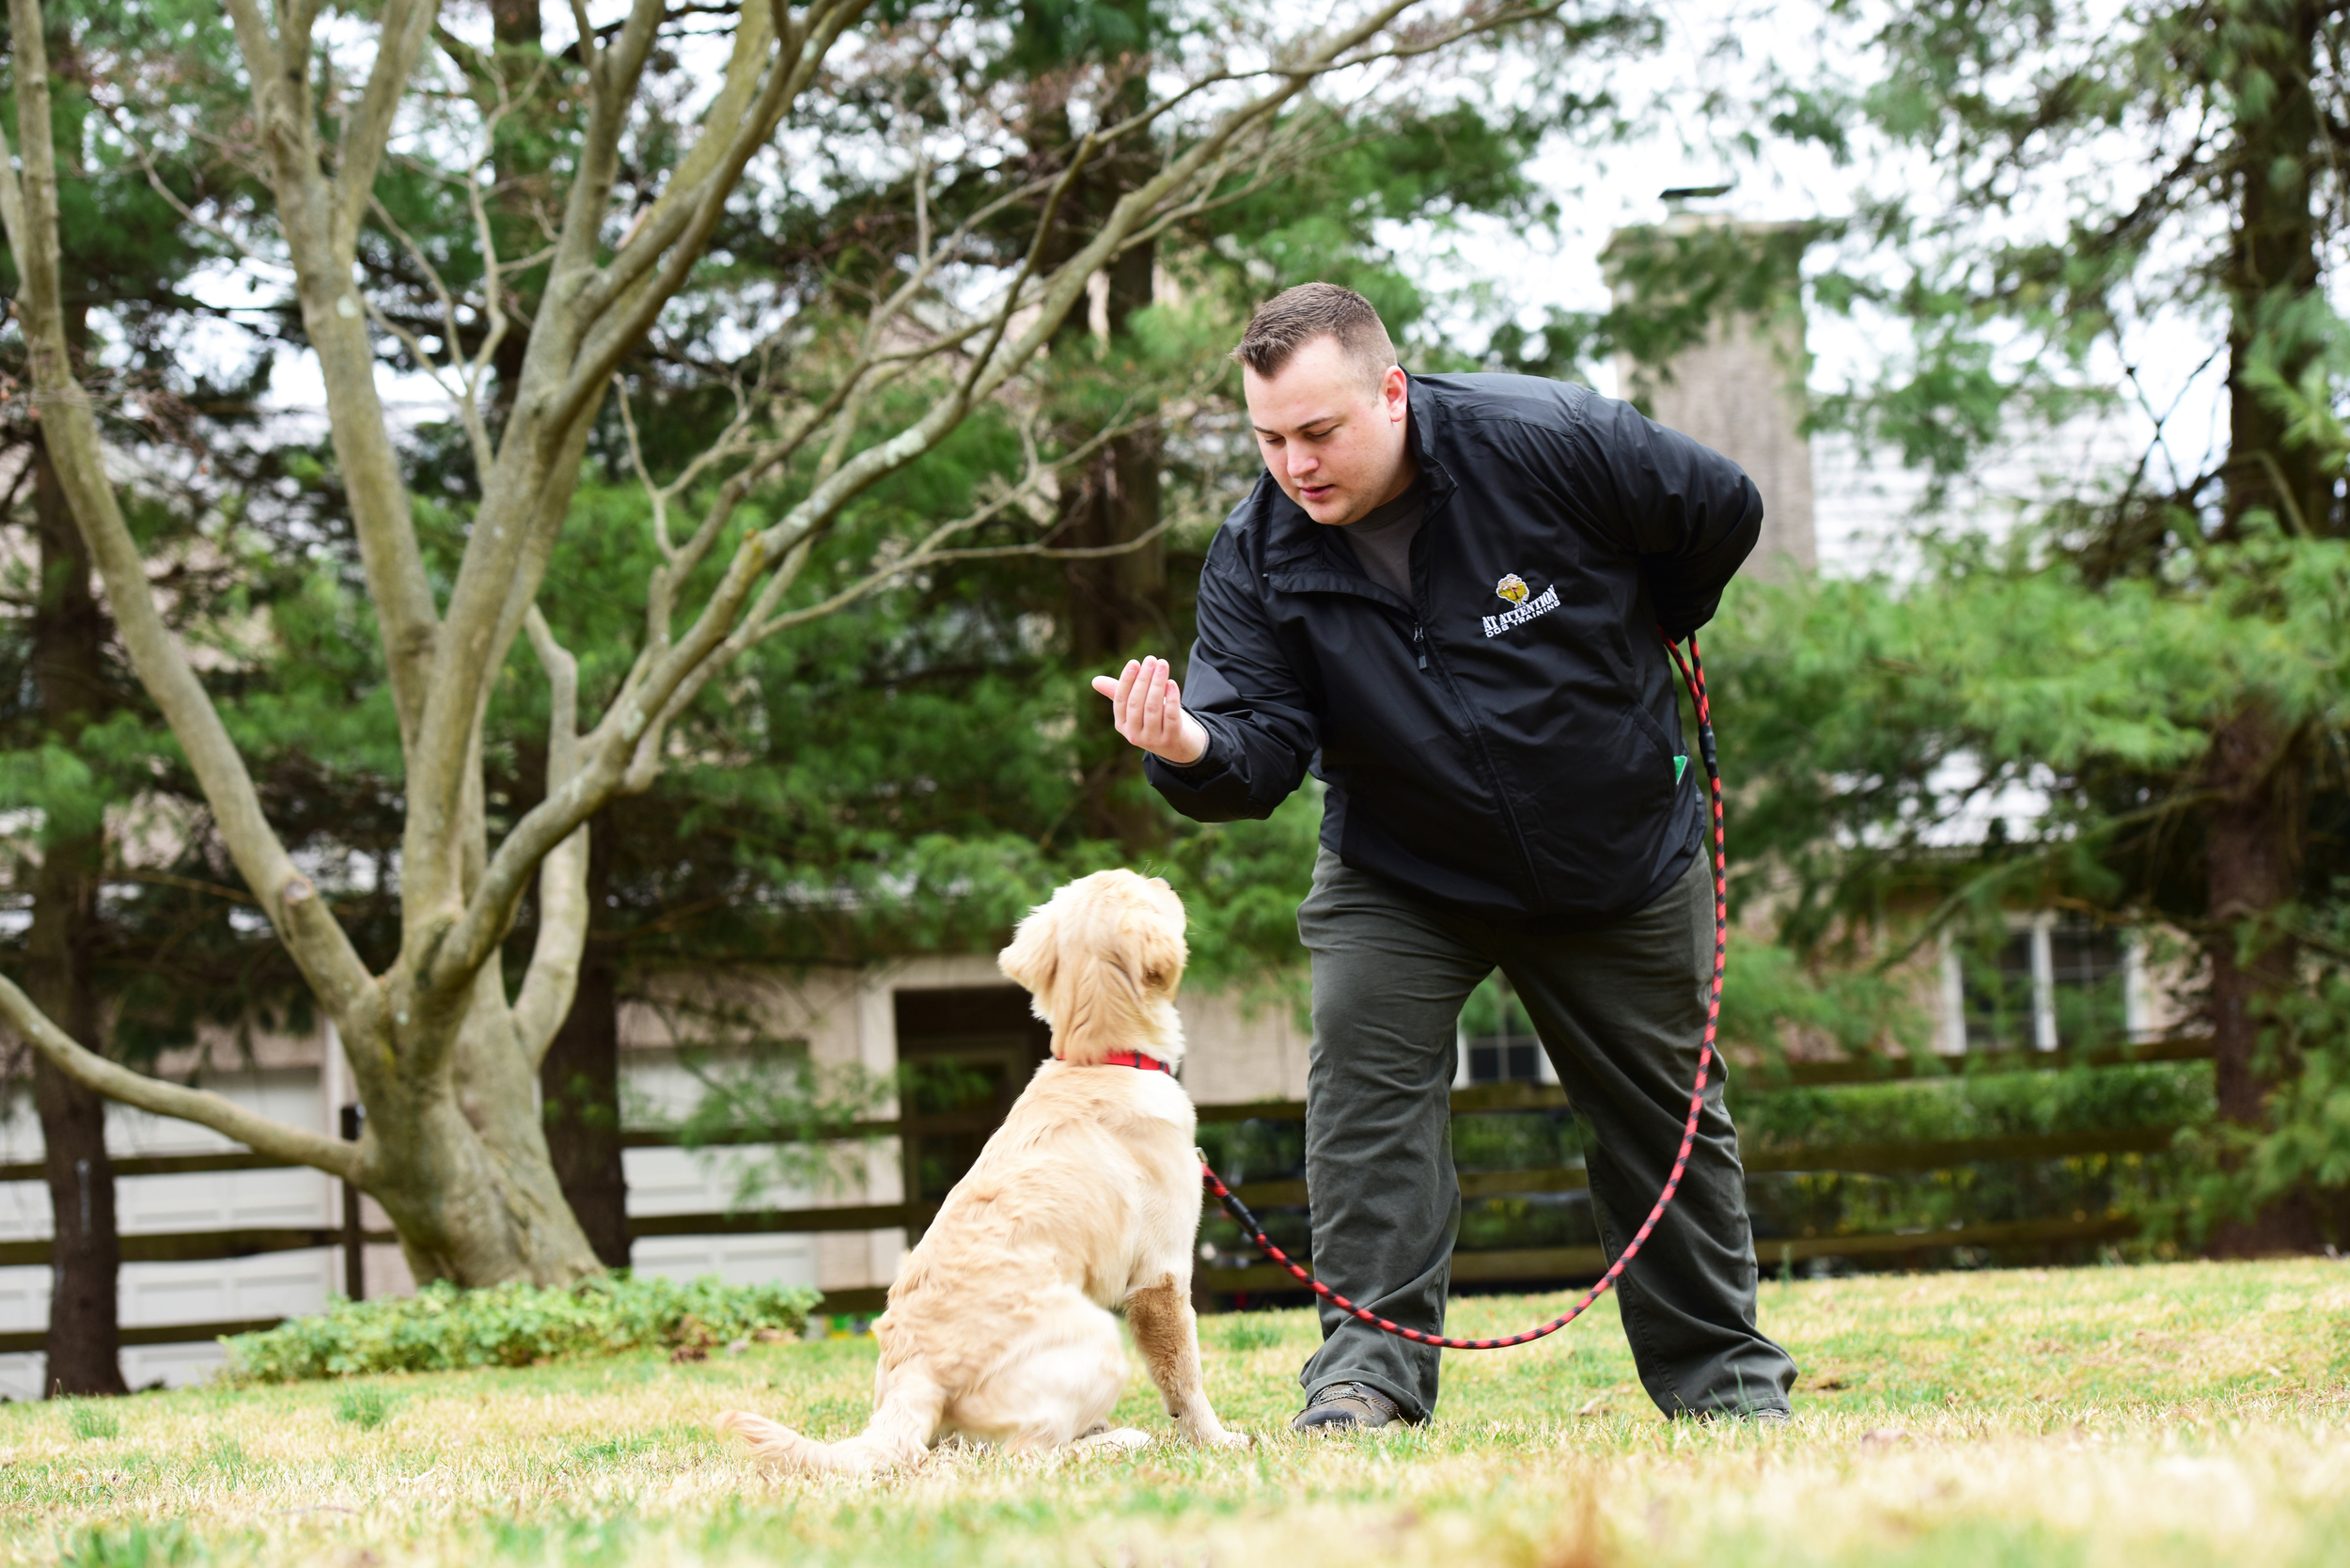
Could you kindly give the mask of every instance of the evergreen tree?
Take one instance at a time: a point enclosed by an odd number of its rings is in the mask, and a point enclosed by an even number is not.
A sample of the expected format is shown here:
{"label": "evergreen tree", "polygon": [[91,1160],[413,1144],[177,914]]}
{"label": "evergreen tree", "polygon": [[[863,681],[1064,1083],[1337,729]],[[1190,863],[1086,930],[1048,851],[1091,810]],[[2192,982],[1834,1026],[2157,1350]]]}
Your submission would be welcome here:
{"label": "evergreen tree", "polygon": [[[15,557],[30,566],[0,624],[0,660],[21,672],[0,714],[7,752],[0,794],[12,821],[38,825],[8,845],[28,919],[20,951],[8,955],[34,1000],[78,1035],[137,1059],[149,1045],[122,938],[118,867],[110,863],[110,820],[169,792],[164,740],[122,660],[37,411],[27,399],[0,399],[0,447],[11,460],[8,525],[27,536]],[[49,45],[67,85],[53,100],[55,135],[66,149],[59,202],[70,213],[75,241],[62,258],[64,339],[87,376],[97,349],[114,350],[114,365],[97,380],[118,438],[150,453],[196,446],[210,389],[166,369],[192,305],[182,285],[210,250],[177,210],[214,171],[182,163],[160,166],[115,131],[109,118],[120,101],[108,87],[154,67],[152,24],[176,25],[196,12],[171,6],[135,21],[112,8],[70,7],[51,14]],[[54,1245],[45,1381],[52,1395],[119,1393],[117,1210],[102,1098],[36,1055],[30,1075],[45,1149]],[[216,602],[217,573],[182,569],[174,588],[189,619]],[[185,539],[186,510],[150,507],[146,523]],[[11,391],[28,380],[21,358],[8,368]],[[94,312],[111,330],[93,334]]]}
{"label": "evergreen tree", "polygon": [[[2313,1096],[2306,1050],[2342,1033],[2306,1007],[2314,956],[2341,904],[2343,701],[2338,657],[2345,599],[2344,411],[2350,333],[2337,307],[2344,217],[2343,13],[2301,0],[2198,0],[2116,11],[2070,3],[1837,5],[1830,29],[1852,71],[1778,85],[1768,129],[1824,147],[1865,171],[1856,217],[1812,231],[1833,243],[1807,280],[1814,305],[1856,312],[1889,344],[1880,373],[1825,402],[1821,412],[1929,472],[1929,505],[1944,501],[1998,447],[2075,417],[2134,406],[2155,427],[2136,468],[2085,493],[2028,495],[2034,522],[2007,545],[1929,540],[1914,583],[1815,586],[1782,596],[1752,635],[1730,622],[1716,641],[1730,745],[1748,785],[1744,839],[1776,850],[1788,939],[1813,953],[1839,939],[1883,964],[1888,900],[1902,886],[1938,892],[1937,920],[2018,899],[2185,930],[2200,947],[2200,1003],[2217,1049],[2222,1179],[2206,1193],[2197,1225],[2223,1253],[2312,1248],[2350,1219],[2307,1184],[2343,1182],[2341,1137],[2327,1166],[2308,1118],[2342,1120],[2339,1066],[2321,1061]],[[2200,464],[2140,374],[2154,360],[2190,365],[2203,352],[2223,375],[2221,440]],[[1953,851],[1950,824],[2013,784],[2040,792],[2047,807],[2024,834]]]}

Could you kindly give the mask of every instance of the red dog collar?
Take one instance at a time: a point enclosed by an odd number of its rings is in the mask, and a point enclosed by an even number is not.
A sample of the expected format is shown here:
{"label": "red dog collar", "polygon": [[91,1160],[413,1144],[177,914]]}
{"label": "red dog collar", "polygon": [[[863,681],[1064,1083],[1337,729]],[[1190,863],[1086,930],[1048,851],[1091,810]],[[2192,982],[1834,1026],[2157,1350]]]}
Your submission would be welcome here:
{"label": "red dog collar", "polygon": [[1168,1063],[1142,1053],[1132,1051],[1125,1051],[1111,1054],[1103,1058],[1105,1065],[1126,1066],[1146,1071],[1162,1071],[1173,1077],[1174,1070]]}

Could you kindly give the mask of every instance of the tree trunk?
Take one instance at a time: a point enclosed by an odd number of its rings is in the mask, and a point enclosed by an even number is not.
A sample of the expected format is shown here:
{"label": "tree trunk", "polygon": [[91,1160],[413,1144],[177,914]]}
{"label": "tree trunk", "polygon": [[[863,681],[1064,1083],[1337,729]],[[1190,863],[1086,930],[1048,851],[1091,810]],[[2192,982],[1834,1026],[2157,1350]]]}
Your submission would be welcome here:
{"label": "tree trunk", "polygon": [[[1166,555],[1162,539],[1109,557],[1071,561],[1068,568],[1072,650],[1082,676],[1115,672],[1123,656],[1148,644],[1167,657],[1178,656],[1167,598]],[[1148,425],[1116,438],[1087,466],[1069,499],[1072,545],[1097,548],[1142,540],[1161,519],[1161,443],[1156,428]],[[1163,814],[1141,790],[1141,756],[1098,725],[1087,724],[1080,730],[1102,741],[1105,754],[1089,760],[1080,818],[1089,835],[1115,839],[1130,854],[1139,852],[1163,835]],[[1152,303],[1154,255],[1147,243],[1126,253],[1109,272],[1106,308],[1113,357],[1131,349],[1128,320]],[[1080,689],[1080,703],[1099,705],[1090,689]]]}
{"label": "tree trunk", "polygon": [[[2208,814],[2207,897],[2216,930],[2208,944],[2217,1102],[2222,1121],[2260,1131],[2270,1127],[2268,1099],[2277,1087],[2301,1071],[2297,1053],[2279,1039],[2264,1056],[2261,1043],[2277,997],[2294,984],[2298,945],[2277,925],[2277,913],[2298,890],[2308,810],[2305,759],[2266,713],[2251,713],[2233,720],[2214,739],[2210,781],[2227,797]],[[2294,1194],[2269,1204],[2247,1219],[2224,1222],[2209,1243],[2216,1255],[2244,1257],[2314,1251],[2324,1244],[2317,1214],[2308,1194]]]}
{"label": "tree trunk", "polygon": [[[2305,298],[2319,286],[2311,175],[2320,149],[2318,112],[2313,88],[2317,8],[2305,0],[2286,0],[2245,31],[2254,41],[2235,63],[2237,72],[2263,78],[2261,90],[2242,94],[2234,182],[2238,222],[2227,267],[2230,302],[2230,452],[2225,468],[2224,531],[2236,538],[2264,511],[2288,532],[2306,533],[2330,523],[2331,482],[2319,449],[2290,435],[2285,415],[2259,391],[2249,371],[2263,363],[2295,382],[2321,347],[2281,306]],[[2263,1059],[2259,1042],[2277,997],[2295,984],[2297,947],[2280,926],[2280,913],[2298,893],[2309,823],[2307,760],[2287,726],[2263,705],[2234,714],[2216,731],[2207,766],[2209,782],[2222,799],[2207,812],[2207,909],[2217,1096],[2222,1120],[2257,1130],[2269,1127],[2268,1097],[2299,1069],[2280,1048]],[[2310,1196],[2295,1193],[2214,1232],[2215,1252],[2237,1256],[2316,1249],[2322,1239]]]}
{"label": "tree trunk", "polygon": [[2295,385],[2326,349],[2316,321],[2297,306],[2320,290],[2319,225],[2314,210],[2312,175],[2329,162],[2316,95],[2318,6],[2308,0],[2273,1],[2245,17],[2243,52],[2236,64],[2239,102],[2253,108],[2235,122],[2240,144],[2232,172],[2237,221],[2226,267],[2230,306],[2229,453],[2225,465],[2224,527],[2237,535],[2250,512],[2266,511],[2289,533],[2326,532],[2333,522],[2333,471],[2327,454],[2314,439],[2293,433],[2291,415],[2254,384],[2253,369],[2264,368]]}
{"label": "tree trunk", "polygon": [[[494,1121],[477,1128],[458,1095],[430,1087],[388,1096],[368,1105],[368,1135],[381,1143],[361,1184],[383,1206],[396,1228],[404,1257],[419,1284],[443,1279],[473,1288],[525,1278],[540,1285],[567,1285],[603,1272],[603,1266],[564,1200],[560,1183],[536,1133],[536,1106],[526,1098],[518,1116],[507,1101],[494,1106]],[[537,1158],[520,1152],[530,1140],[538,1143]]]}
{"label": "tree trunk", "polygon": [[[115,1183],[104,1137],[104,1101],[35,1054],[33,1073],[53,1216],[52,1288],[44,1380],[52,1396],[125,1393],[118,1357],[118,1267]],[[102,663],[107,625],[91,590],[92,565],[44,450],[36,447],[35,504],[41,576],[33,634],[34,677],[48,731],[70,749],[89,722],[112,705]],[[89,826],[51,824],[34,884],[26,991],[38,1007],[76,1037],[96,1046],[104,1034],[94,973],[104,837],[102,817]]]}
{"label": "tree trunk", "polygon": [[619,1092],[618,953],[611,942],[598,942],[598,927],[604,923],[615,826],[609,807],[592,820],[588,886],[589,929],[572,1010],[554,1037],[540,1070],[542,1110],[555,1168],[566,1200],[600,1260],[610,1268],[627,1267],[630,1258]]}
{"label": "tree trunk", "polygon": [[[1163,543],[1156,540],[1130,553],[1066,563],[1069,648],[1080,677],[1074,683],[1083,782],[1074,819],[1087,837],[1116,839],[1130,855],[1164,839],[1164,814],[1143,787],[1141,755],[1098,722],[1099,701],[1086,682],[1096,673],[1115,673],[1126,653],[1151,651],[1174,657]],[[1115,439],[1063,481],[1058,540],[1074,548],[1100,549],[1142,538],[1161,518],[1161,446],[1155,428],[1148,425]],[[1079,251],[1093,222],[1153,176],[1156,162],[1146,148],[1125,148],[1094,159],[1064,202],[1041,253],[1045,265],[1058,265]],[[1106,268],[1104,310],[1109,367],[1135,353],[1129,319],[1154,302],[1155,249],[1148,241],[1125,250]],[[1057,153],[1075,139],[1065,91],[1056,76],[1042,72],[1031,79],[1027,138],[1040,151]],[[1141,111],[1149,99],[1147,60],[1130,55],[1113,63],[1125,76],[1110,99],[1109,116],[1119,118]],[[1054,352],[1080,364],[1095,355],[1086,311],[1073,311],[1057,329]],[[1024,24],[1061,48],[1058,13],[1052,6],[1024,6]],[[1112,0],[1104,9],[1123,12],[1137,41],[1149,39],[1152,24],[1148,6]],[[1094,432],[1078,426],[1079,439]]]}
{"label": "tree trunk", "polygon": [[[1073,648],[1081,665],[1089,668],[1127,651],[1142,638],[1166,638],[1173,630],[1166,603],[1166,554],[1161,540],[1111,557],[1070,562]],[[1156,430],[1147,427],[1116,438],[1087,469],[1073,505],[1077,514],[1072,540],[1095,548],[1141,539],[1159,524],[1161,514],[1160,442]],[[1111,271],[1106,303],[1113,357],[1130,348],[1129,318],[1152,304],[1154,256],[1150,244],[1129,251]]]}
{"label": "tree trunk", "polygon": [[404,1256],[419,1283],[439,1279],[478,1287],[523,1278],[542,1285],[566,1285],[603,1271],[564,1197],[539,1113],[536,1071],[527,1059],[504,995],[500,965],[493,962],[478,973],[443,1073],[422,1074],[401,1070],[423,1053],[410,1041],[399,1067],[362,1089],[368,1120],[360,1186],[382,1204],[397,1229]]}

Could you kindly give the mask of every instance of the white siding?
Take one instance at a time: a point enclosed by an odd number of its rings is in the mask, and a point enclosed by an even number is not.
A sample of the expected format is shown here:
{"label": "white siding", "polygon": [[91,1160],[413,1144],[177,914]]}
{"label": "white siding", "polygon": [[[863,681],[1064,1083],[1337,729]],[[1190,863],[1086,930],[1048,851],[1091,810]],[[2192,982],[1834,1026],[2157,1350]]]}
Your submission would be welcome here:
{"label": "white siding", "polygon": [[[256,1319],[318,1311],[339,1282],[336,1254],[321,1248],[232,1260],[123,1265],[118,1306],[124,1326]],[[118,1221],[124,1235],[254,1228],[321,1226],[334,1224],[335,1186],[323,1174],[306,1170],[262,1170],[121,1178],[117,1184]],[[205,1087],[293,1124],[319,1128],[324,1121],[315,1068],[270,1068],[205,1074]],[[237,1146],[205,1128],[110,1105],[106,1121],[108,1152],[118,1156],[219,1152]],[[161,1382],[175,1386],[200,1378],[221,1358],[216,1344],[127,1347],[121,1356],[125,1379],[134,1388]],[[39,1330],[46,1325],[50,1290],[47,1267],[0,1268],[0,1331]],[[0,1240],[33,1240],[50,1234],[49,1197],[42,1182],[0,1183]],[[0,1108],[0,1163],[37,1162],[41,1151],[38,1120],[28,1095],[17,1094]],[[37,1399],[42,1390],[42,1356],[0,1354],[0,1396]]]}

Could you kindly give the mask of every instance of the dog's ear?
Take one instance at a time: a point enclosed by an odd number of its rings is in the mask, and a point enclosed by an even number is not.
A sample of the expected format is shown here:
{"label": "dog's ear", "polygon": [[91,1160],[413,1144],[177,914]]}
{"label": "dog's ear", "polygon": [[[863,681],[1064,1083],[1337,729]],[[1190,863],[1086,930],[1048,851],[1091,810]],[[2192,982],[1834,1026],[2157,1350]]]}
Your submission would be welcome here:
{"label": "dog's ear", "polygon": [[1031,994],[1033,1010],[1039,1018],[1050,1025],[1054,1020],[1049,998],[1059,970],[1058,898],[1033,907],[1017,927],[1012,942],[999,954],[999,969]]}
{"label": "dog's ear", "polygon": [[1170,997],[1176,993],[1187,960],[1187,946],[1181,923],[1168,921],[1159,910],[1146,906],[1125,924],[1129,946],[1127,963],[1134,967],[1146,993]]}

